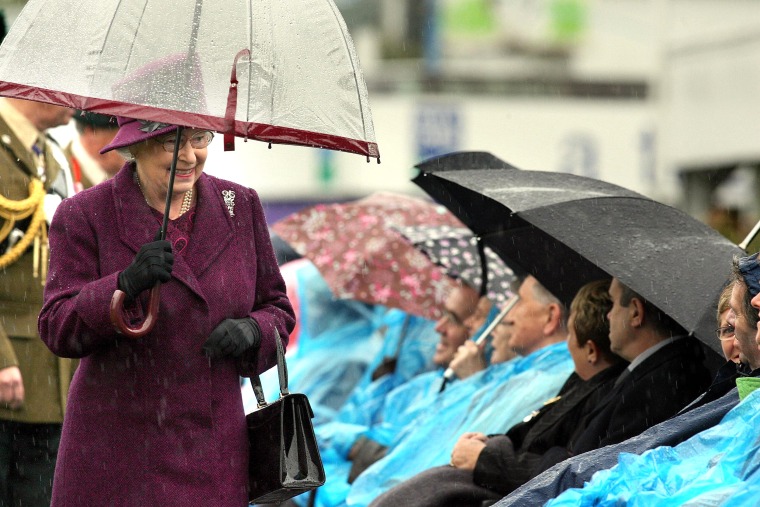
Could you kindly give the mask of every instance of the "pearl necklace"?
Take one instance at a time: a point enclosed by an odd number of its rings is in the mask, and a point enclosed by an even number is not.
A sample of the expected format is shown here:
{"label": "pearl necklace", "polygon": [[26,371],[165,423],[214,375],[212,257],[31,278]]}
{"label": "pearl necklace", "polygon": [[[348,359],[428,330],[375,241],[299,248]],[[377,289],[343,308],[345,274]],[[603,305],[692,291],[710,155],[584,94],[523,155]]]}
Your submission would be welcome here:
{"label": "pearl necklace", "polygon": [[[176,217],[178,218],[186,213],[191,208],[194,186],[189,191],[185,192],[178,216]],[[151,206],[146,196],[139,177],[135,171],[135,179],[141,192],[142,193],[146,203]]]}

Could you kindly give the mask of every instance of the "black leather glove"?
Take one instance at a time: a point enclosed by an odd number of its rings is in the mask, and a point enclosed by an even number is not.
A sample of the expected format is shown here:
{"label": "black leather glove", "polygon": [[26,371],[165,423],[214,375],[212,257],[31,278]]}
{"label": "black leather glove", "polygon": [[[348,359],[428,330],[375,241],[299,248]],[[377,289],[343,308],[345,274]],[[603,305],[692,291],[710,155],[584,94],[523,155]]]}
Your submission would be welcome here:
{"label": "black leather glove", "polygon": [[203,345],[203,351],[210,359],[217,359],[229,356],[238,357],[251,347],[259,347],[261,340],[261,334],[258,324],[252,318],[244,318],[242,319],[226,319],[217,326]]}
{"label": "black leather glove", "polygon": [[171,243],[166,240],[149,242],[142,246],[132,262],[118,277],[118,288],[126,293],[129,298],[133,299],[143,291],[151,288],[158,282],[164,283],[170,281],[173,264],[173,257]]}

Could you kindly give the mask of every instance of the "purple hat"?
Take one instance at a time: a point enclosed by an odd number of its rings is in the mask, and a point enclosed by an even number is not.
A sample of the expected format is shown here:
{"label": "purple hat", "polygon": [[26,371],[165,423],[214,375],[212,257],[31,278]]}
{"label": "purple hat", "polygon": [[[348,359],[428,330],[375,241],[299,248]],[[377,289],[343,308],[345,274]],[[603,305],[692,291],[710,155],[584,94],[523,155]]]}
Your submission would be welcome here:
{"label": "purple hat", "polygon": [[178,126],[153,121],[141,120],[125,117],[117,117],[117,121],[119,126],[119,130],[111,142],[99,151],[103,154],[114,149],[122,148],[156,137],[175,131]]}
{"label": "purple hat", "polygon": [[752,255],[740,258],[738,262],[738,267],[746,284],[751,297],[755,297],[760,291],[760,265],[758,262],[758,252]]}

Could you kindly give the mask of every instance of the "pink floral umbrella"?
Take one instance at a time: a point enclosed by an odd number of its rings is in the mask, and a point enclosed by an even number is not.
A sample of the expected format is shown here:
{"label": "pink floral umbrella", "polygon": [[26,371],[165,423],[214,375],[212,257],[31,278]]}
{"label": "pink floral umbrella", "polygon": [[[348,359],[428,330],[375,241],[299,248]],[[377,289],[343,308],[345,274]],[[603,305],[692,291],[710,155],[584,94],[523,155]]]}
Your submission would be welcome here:
{"label": "pink floral umbrella", "polygon": [[401,309],[411,314],[433,319],[439,318],[442,305],[449,292],[454,286],[453,280],[392,228],[416,225],[463,227],[460,221],[443,207],[424,200],[397,194],[380,192],[352,202],[339,204],[320,204],[295,213],[274,224],[272,229],[298,252],[311,260],[319,270],[337,297],[362,301]]}

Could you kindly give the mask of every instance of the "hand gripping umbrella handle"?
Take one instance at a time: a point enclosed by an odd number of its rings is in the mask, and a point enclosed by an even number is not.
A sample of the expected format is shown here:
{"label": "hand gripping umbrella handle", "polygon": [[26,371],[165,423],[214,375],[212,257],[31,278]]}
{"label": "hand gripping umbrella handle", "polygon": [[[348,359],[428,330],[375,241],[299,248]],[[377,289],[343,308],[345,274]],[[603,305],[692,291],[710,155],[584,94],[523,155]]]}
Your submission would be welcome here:
{"label": "hand gripping umbrella handle", "polygon": [[[519,302],[520,298],[518,294],[515,294],[509,299],[499,313],[475,341],[476,345],[481,346],[483,345],[488,337],[496,327],[506,316],[513,307]],[[451,367],[448,367],[445,371],[439,391],[439,393],[444,391],[448,382],[454,379],[455,373]]]}
{"label": "hand gripping umbrella handle", "polygon": [[131,327],[124,321],[123,312],[124,302],[126,298],[126,293],[117,289],[114,293],[111,301],[110,310],[110,315],[111,321],[117,332],[133,339],[141,338],[151,331],[157,321],[160,298],[160,283],[158,283],[151,288],[150,292],[147,315],[144,321],[139,326]]}
{"label": "hand gripping umbrella handle", "polygon": [[[127,295],[122,291],[117,289],[112,297],[110,309],[111,321],[117,332],[134,339],[141,338],[152,330],[157,320],[160,300],[160,282],[151,288],[147,314],[145,319],[141,325],[136,327],[130,327],[123,319],[123,306]],[[168,219],[170,212],[177,161],[182,138],[183,126],[177,126],[176,137],[169,177],[169,181],[162,224],[157,240],[165,240],[168,226]]]}

